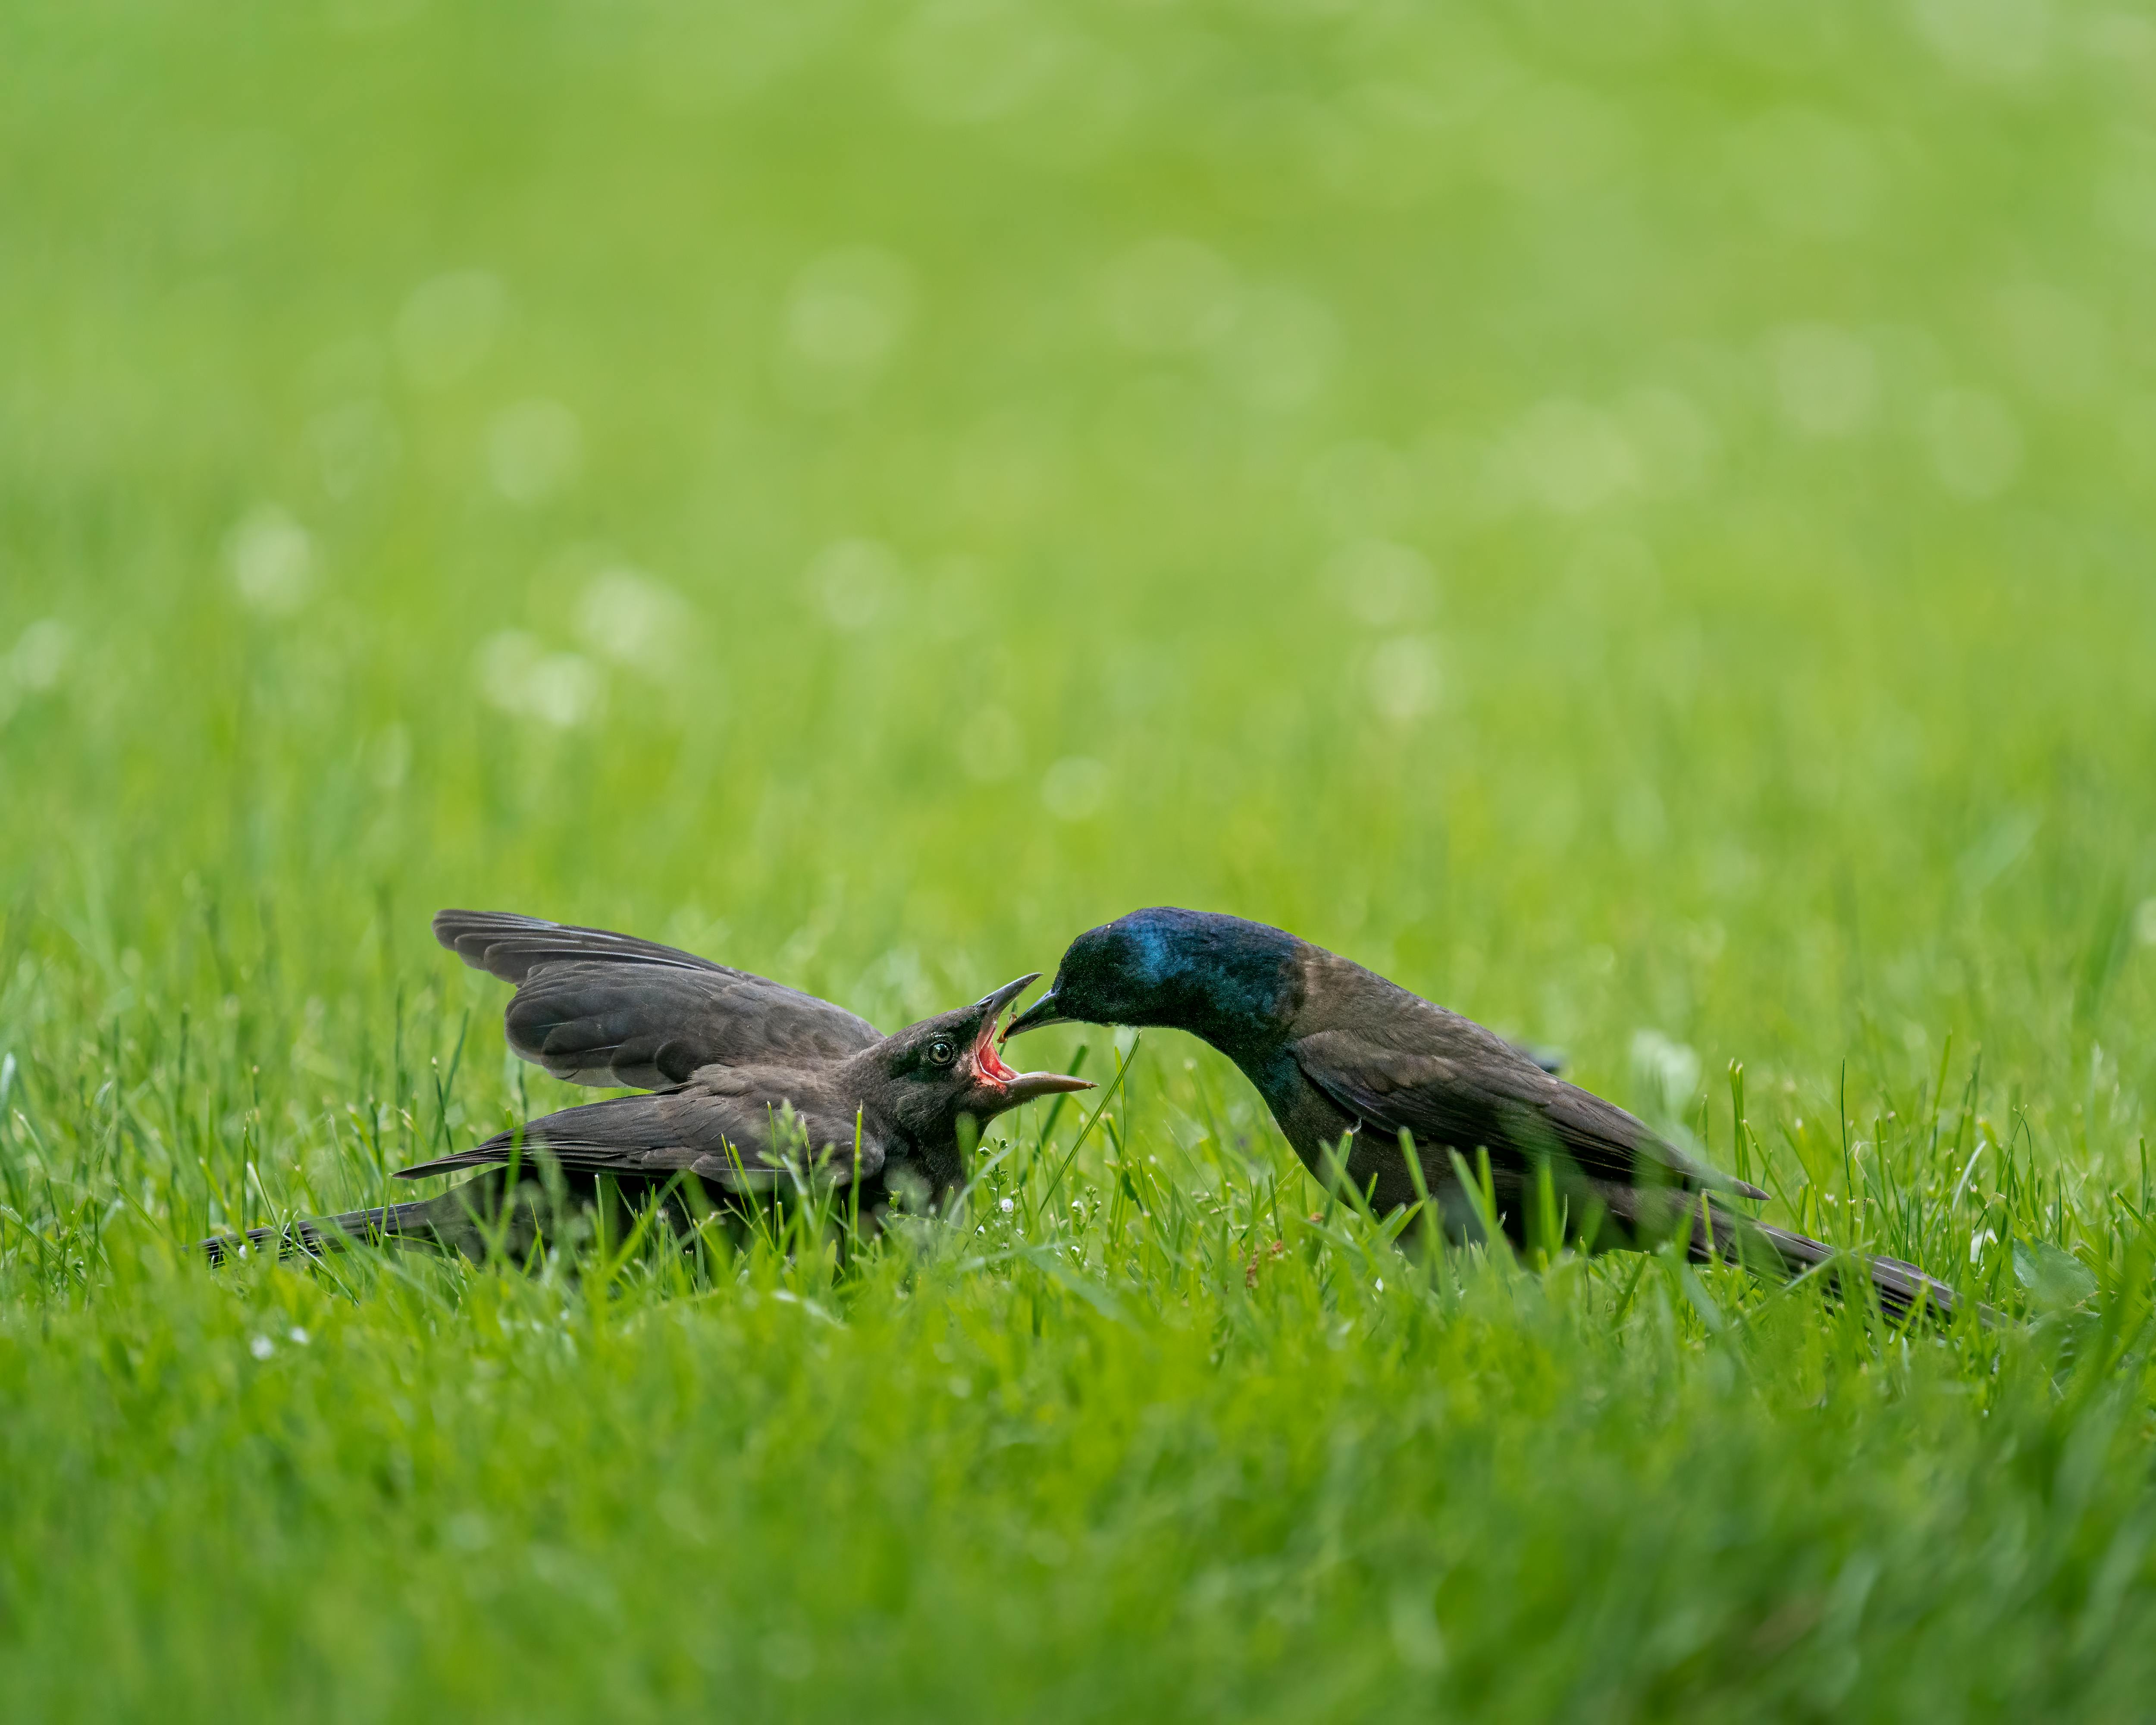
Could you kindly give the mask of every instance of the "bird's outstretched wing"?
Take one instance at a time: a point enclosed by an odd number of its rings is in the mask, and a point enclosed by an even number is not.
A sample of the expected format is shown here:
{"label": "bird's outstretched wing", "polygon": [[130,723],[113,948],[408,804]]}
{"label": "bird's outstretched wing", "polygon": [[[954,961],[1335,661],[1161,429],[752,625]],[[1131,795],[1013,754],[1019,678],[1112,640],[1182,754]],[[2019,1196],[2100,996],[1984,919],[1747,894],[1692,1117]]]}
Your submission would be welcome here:
{"label": "bird's outstretched wing", "polygon": [[761,1084],[743,1083],[716,1089],[701,1081],[693,1086],[659,1094],[613,1098],[549,1114],[465,1151],[398,1171],[398,1178],[414,1178],[475,1168],[506,1165],[514,1158],[535,1168],[544,1156],[569,1173],[655,1179],[685,1172],[732,1190],[762,1189],[782,1178],[785,1164],[813,1168],[835,1179],[871,1178],[884,1168],[889,1149],[880,1138],[826,1107],[795,1112]]}
{"label": "bird's outstretched wing", "polygon": [[1551,1075],[1473,1022],[1422,1002],[1429,1015],[1414,1024],[1414,1047],[1351,1029],[1332,1029],[1306,1034],[1291,1045],[1294,1057],[1308,1080],[1347,1114],[1393,1136],[1404,1129],[1423,1147],[1448,1147],[1471,1154],[1478,1145],[1490,1148],[1494,1159],[1512,1154],[1524,1161],[1544,1153],[1569,1158],[1589,1178],[1622,1185],[1664,1184],[1763,1198],[1768,1194],[1684,1154],[1626,1111]]}
{"label": "bird's outstretched wing", "polygon": [[444,910],[433,919],[436,938],[475,967],[517,986],[505,1014],[509,1044],[516,1054],[570,1082],[651,1089],[682,1082],[700,1068],[810,1057],[842,1058],[881,1039],[868,1022],[816,997],[671,947],[615,933],[508,913]]}

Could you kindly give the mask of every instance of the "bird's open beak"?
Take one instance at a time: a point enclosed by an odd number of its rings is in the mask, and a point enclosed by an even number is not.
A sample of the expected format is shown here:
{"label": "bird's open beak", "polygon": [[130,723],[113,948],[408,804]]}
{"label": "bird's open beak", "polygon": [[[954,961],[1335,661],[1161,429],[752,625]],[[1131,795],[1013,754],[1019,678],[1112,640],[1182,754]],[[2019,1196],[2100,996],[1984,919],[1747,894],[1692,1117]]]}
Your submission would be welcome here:
{"label": "bird's open beak", "polygon": [[1039,978],[1037,972],[1020,978],[984,997],[980,1030],[969,1056],[982,1082],[1001,1091],[1009,1106],[1049,1094],[1082,1091],[1096,1087],[1090,1081],[1051,1071],[1019,1073],[1009,1068],[997,1054],[997,1023],[1003,1009]]}
{"label": "bird's open beak", "polygon": [[1045,1070],[1015,1075],[1006,1085],[1006,1093],[1014,1104],[1053,1094],[1086,1091],[1096,1087],[1093,1081],[1062,1073]]}
{"label": "bird's open beak", "polygon": [[1001,1040],[1006,1043],[1013,1036],[1045,1026],[1069,1022],[1059,1011],[1055,995],[1052,988],[1029,1007],[1013,1018],[1003,1032]]}
{"label": "bird's open beak", "polygon": [[993,1025],[1005,1008],[1039,978],[1040,973],[1031,973],[1019,978],[993,991],[978,1003],[978,1009],[983,1014],[984,1021]]}

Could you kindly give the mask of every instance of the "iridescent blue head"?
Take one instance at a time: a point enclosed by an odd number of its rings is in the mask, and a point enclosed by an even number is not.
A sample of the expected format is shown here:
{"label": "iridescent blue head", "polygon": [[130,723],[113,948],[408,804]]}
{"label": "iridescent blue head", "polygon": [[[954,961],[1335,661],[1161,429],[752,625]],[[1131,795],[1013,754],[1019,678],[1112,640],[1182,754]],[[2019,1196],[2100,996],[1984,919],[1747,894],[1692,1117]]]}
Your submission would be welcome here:
{"label": "iridescent blue head", "polygon": [[1283,1032],[1298,999],[1300,941],[1281,930],[1226,915],[1162,907],[1136,911],[1078,937],[1065,952],[1049,991],[1011,1021],[1005,1037],[1047,1024],[1075,1020],[1098,1024],[1176,1028],[1196,1034],[1232,1053]]}

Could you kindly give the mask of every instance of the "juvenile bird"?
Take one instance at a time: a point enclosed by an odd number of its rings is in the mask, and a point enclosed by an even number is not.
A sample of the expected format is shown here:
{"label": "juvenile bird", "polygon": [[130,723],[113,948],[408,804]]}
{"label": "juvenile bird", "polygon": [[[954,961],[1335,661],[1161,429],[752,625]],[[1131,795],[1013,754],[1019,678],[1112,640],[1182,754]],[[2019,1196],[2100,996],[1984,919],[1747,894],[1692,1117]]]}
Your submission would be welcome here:
{"label": "juvenile bird", "polygon": [[[1835,1249],[1802,1235],[1753,1221],[1730,1208],[1731,1199],[1765,1199],[1767,1193],[1690,1158],[1625,1111],[1556,1076],[1486,1029],[1285,931],[1225,915],[1156,907],[1082,933],[1065,952],[1050,988],[1009,1024],[1004,1038],[1065,1020],[1185,1029],[1225,1053],[1255,1085],[1301,1162],[1328,1185],[1342,1173],[1381,1212],[1418,1199],[1402,1137],[1410,1137],[1422,1182],[1454,1239],[1479,1238],[1482,1224],[1453,1157],[1474,1168],[1478,1149],[1487,1149],[1494,1207],[1505,1233],[1524,1244],[1537,1210],[1538,1168],[1547,1166],[1566,1231],[1585,1249],[1645,1248],[1681,1235],[1694,1260],[1724,1258],[1785,1278],[1822,1265],[1833,1282]],[[1900,1317],[1924,1299],[1938,1312],[1952,1312],[1955,1295],[1911,1264],[1874,1257],[1867,1266],[1883,1310]]]}
{"label": "juvenile bird", "polygon": [[[631,1196],[659,1193],[685,1177],[725,1197],[768,1190],[797,1173],[858,1183],[864,1214],[906,1188],[939,1196],[962,1181],[961,1120],[980,1126],[1031,1098],[1092,1086],[1060,1072],[1014,1072],[996,1053],[997,1019],[1038,973],[1012,981],[973,1004],[883,1036],[865,1020],[823,999],[673,948],[626,936],[510,914],[449,910],[434,918],[435,937],[470,964],[517,987],[505,1014],[510,1048],[568,1082],[647,1091],[551,1113],[466,1150],[400,1170],[404,1179],[477,1168],[490,1172],[433,1198],[248,1233],[250,1244],[309,1251],[350,1236],[428,1240],[480,1255],[501,1202],[501,1169],[514,1162],[533,1176],[511,1216],[510,1240],[521,1249],[552,1219],[540,1175],[573,1202],[591,1203],[603,1176]],[[239,1245],[237,1238],[203,1241],[213,1262]]]}

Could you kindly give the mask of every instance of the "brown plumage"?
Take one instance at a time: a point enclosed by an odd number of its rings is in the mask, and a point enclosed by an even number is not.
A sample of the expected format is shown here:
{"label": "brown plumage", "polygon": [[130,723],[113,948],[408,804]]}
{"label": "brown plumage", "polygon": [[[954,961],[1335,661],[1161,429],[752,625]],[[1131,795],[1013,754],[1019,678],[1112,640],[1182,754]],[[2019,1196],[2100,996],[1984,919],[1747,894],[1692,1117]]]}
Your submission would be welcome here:
{"label": "brown plumage", "polygon": [[[1509,1235],[1524,1242],[1537,1226],[1541,1172],[1546,1168],[1567,1235],[1589,1250],[1645,1247],[1681,1235],[1693,1259],[1730,1259],[1766,1274],[1791,1277],[1823,1266],[1830,1285],[1840,1276],[1835,1249],[1798,1233],[1752,1221],[1731,1204],[1768,1194],[1686,1154],[1625,1111],[1558,1077],[1486,1029],[1286,932],[1228,916],[1163,908],[1138,911],[1080,937],[1065,953],[1050,990],[1010,1022],[1005,1037],[1062,1020],[1178,1028],[1199,1035],[1233,1059],[1258,1089],[1300,1159],[1327,1183],[1343,1175],[1382,1212],[1429,1194],[1454,1238],[1481,1235],[1480,1207],[1459,1178],[1456,1156],[1471,1166],[1486,1150],[1496,1219]],[[1863,1260],[1883,1309],[1899,1317],[1924,1301],[1940,1313],[1954,1310],[1953,1291],[1900,1260]],[[1415,1148],[1414,1167],[1403,1153],[1404,1135]]]}
{"label": "brown plumage", "polygon": [[[533,1173],[509,1231],[520,1248],[545,1226],[560,1195],[586,1204],[606,1178],[630,1194],[664,1193],[689,1181],[719,1203],[801,1180],[857,1182],[864,1214],[906,1192],[933,1199],[962,1180],[961,1132],[1036,1096],[1091,1087],[1062,1073],[1011,1071],[994,1051],[997,1018],[1034,977],[1019,978],[973,1004],[883,1036],[865,1020],[821,999],[684,952],[620,934],[504,913],[444,911],[434,919],[436,937],[470,964],[517,987],[505,1014],[508,1042],[516,1053],[570,1082],[647,1091],[551,1113],[470,1148],[399,1171],[404,1179],[475,1168],[490,1171],[436,1198],[249,1233],[253,1245],[311,1250],[355,1235],[430,1240],[477,1254],[502,1200],[501,1170],[513,1163]],[[222,1237],[203,1243],[214,1261],[239,1244]]]}

